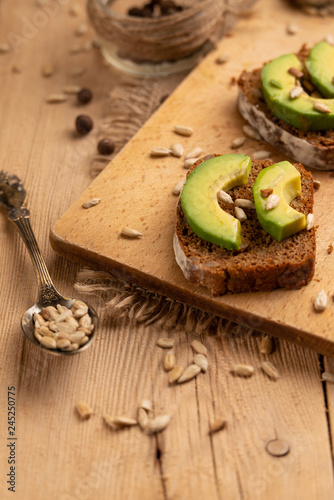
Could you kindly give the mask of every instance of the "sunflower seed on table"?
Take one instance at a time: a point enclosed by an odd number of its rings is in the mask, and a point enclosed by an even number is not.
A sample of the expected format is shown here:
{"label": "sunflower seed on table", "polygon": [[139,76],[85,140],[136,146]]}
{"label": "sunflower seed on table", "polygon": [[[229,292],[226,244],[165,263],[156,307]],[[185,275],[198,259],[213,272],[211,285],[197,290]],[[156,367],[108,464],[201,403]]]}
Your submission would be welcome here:
{"label": "sunflower seed on table", "polygon": [[244,208],[255,209],[255,204],[251,200],[239,198],[235,200],[235,206],[237,207]]}
{"label": "sunflower seed on table", "polygon": [[261,140],[261,138],[259,134],[254,128],[247,124],[242,127],[243,131],[247,137],[251,138],[255,140]]}
{"label": "sunflower seed on table", "polygon": [[268,158],[271,156],[271,152],[269,151],[264,150],[261,150],[257,151],[252,154],[251,155],[254,160],[259,160],[263,159]]}
{"label": "sunflower seed on table", "polygon": [[215,61],[216,64],[222,64],[226,63],[229,59],[229,57],[230,57],[228,53],[225,53],[221,55],[216,58]]}
{"label": "sunflower seed on table", "polygon": [[192,166],[199,158],[189,158],[184,161],[184,168],[188,168]]}
{"label": "sunflower seed on table", "polygon": [[66,95],[62,94],[52,94],[47,97],[46,102],[51,103],[61,103],[65,101],[66,101],[67,98]]}
{"label": "sunflower seed on table", "polygon": [[234,203],[232,198],[229,194],[222,190],[219,190],[217,194],[219,200],[227,204],[233,205]]}
{"label": "sunflower seed on table", "polygon": [[76,44],[72,45],[69,49],[69,53],[72,55],[78,54],[78,53],[82,52],[82,48],[79,44]]}
{"label": "sunflower seed on table", "polygon": [[49,63],[43,65],[41,70],[42,74],[42,76],[47,77],[51,77],[54,73],[54,66]]}
{"label": "sunflower seed on table", "polygon": [[171,350],[166,353],[164,359],[164,367],[166,371],[170,371],[175,367],[176,363],[176,358],[174,352]]}
{"label": "sunflower seed on table", "polygon": [[199,341],[197,340],[195,340],[191,342],[191,345],[195,352],[199,354],[203,354],[203,355],[207,356],[207,351],[208,353],[206,346],[205,346]]}
{"label": "sunflower seed on table", "polygon": [[93,45],[92,41],[89,40],[85,42],[82,47],[83,52],[90,52],[91,48],[92,50]]}
{"label": "sunflower seed on table", "polygon": [[314,101],[313,108],[316,110],[322,113],[331,113],[331,111],[330,107],[326,105],[326,104],[322,102],[316,101],[315,103]]}
{"label": "sunflower seed on table", "polygon": [[108,425],[115,430],[124,428],[125,427],[131,427],[137,425],[138,425],[138,423],[136,419],[130,418],[125,416],[121,416],[115,415],[117,416],[107,415],[109,414],[105,415],[104,414],[104,419],[107,424]]}
{"label": "sunflower seed on table", "polygon": [[82,76],[86,71],[86,69],[82,67],[74,67],[70,70],[69,75],[75,77]]}
{"label": "sunflower seed on table", "polygon": [[273,379],[276,380],[279,378],[279,374],[277,369],[276,368],[272,363],[268,361],[265,361],[261,363],[261,368],[262,370],[268,377]]}
{"label": "sunflower seed on table", "polygon": [[307,216],[306,221],[306,228],[307,230],[311,230],[314,226],[314,215],[313,213],[309,213]]}
{"label": "sunflower seed on table", "polygon": [[178,378],[177,383],[183,383],[191,380],[197,376],[201,371],[201,367],[195,364],[191,364],[183,371],[182,375]]}
{"label": "sunflower seed on table", "polygon": [[76,36],[81,36],[85,35],[88,31],[88,27],[87,24],[83,23],[82,23],[76,28],[75,33]]}
{"label": "sunflower seed on table", "polygon": [[139,407],[140,408],[142,408],[147,411],[147,412],[152,411],[152,403],[151,401],[147,399],[143,399],[140,404]]}
{"label": "sunflower seed on table", "polygon": [[146,426],[146,430],[147,434],[152,434],[160,432],[164,430],[168,425],[171,419],[171,415],[161,415],[149,420],[147,425]]}
{"label": "sunflower seed on table", "polygon": [[323,372],[322,375],[322,380],[325,381],[330,382],[334,382],[334,374],[327,372]]}
{"label": "sunflower seed on table", "polygon": [[203,151],[204,150],[200,147],[195,147],[195,148],[186,154],[185,159],[192,159],[197,158],[200,156]]}
{"label": "sunflower seed on table", "polygon": [[218,417],[215,421],[210,424],[209,429],[209,433],[211,434],[219,431],[225,428],[227,424],[227,420],[222,417]]}
{"label": "sunflower seed on table", "polygon": [[243,137],[238,137],[233,140],[230,147],[232,148],[230,149],[236,149],[240,147],[245,143],[246,139],[246,137],[242,136]]}
{"label": "sunflower seed on table", "polygon": [[129,227],[123,227],[121,231],[121,235],[124,236],[132,238],[139,238],[143,236],[143,234],[136,230]]}
{"label": "sunflower seed on table", "polygon": [[267,210],[271,210],[275,208],[279,205],[280,201],[280,199],[279,195],[273,193],[268,196],[265,208]]}
{"label": "sunflower seed on table", "polygon": [[179,158],[184,154],[184,149],[182,145],[177,143],[173,144],[172,144],[170,148],[171,152],[172,155]]}
{"label": "sunflower seed on table", "polygon": [[254,373],[254,367],[250,365],[242,364],[236,364],[232,367],[231,371],[236,375],[245,377],[249,377],[253,375]]}
{"label": "sunflower seed on table", "polygon": [[327,306],[328,302],[328,298],[326,293],[323,289],[315,296],[313,306],[314,304],[314,308],[317,312],[321,312],[325,310]]}
{"label": "sunflower seed on table", "polygon": [[176,187],[175,185],[172,192],[174,195],[179,195],[181,192],[185,183],[185,180],[180,181],[177,185],[176,183]]}
{"label": "sunflower seed on table", "polygon": [[287,25],[286,29],[287,33],[287,34],[292,35],[296,34],[298,31],[298,27],[295,23],[291,22]]}
{"label": "sunflower seed on table", "polygon": [[247,216],[243,209],[239,207],[235,207],[235,216],[239,221],[243,221],[247,219]]}
{"label": "sunflower seed on table", "polygon": [[140,407],[138,410],[138,416],[137,414],[138,423],[141,429],[145,431],[149,422],[149,418],[147,412],[144,408]]}
{"label": "sunflower seed on table", "polygon": [[259,349],[261,354],[271,354],[273,349],[273,339],[268,335],[264,335],[264,336],[261,340]]}
{"label": "sunflower seed on table", "polygon": [[175,342],[174,339],[169,338],[165,337],[158,338],[157,345],[162,348],[166,348],[170,349],[174,346]]}
{"label": "sunflower seed on table", "polygon": [[77,16],[79,16],[81,12],[81,8],[78,4],[74,4],[69,7],[69,14],[76,17]]}
{"label": "sunflower seed on table", "polygon": [[6,43],[1,43],[0,46],[0,54],[3,54],[9,52],[10,48],[10,46]]}
{"label": "sunflower seed on table", "polygon": [[79,401],[76,406],[76,409],[81,418],[87,419],[90,418],[93,413],[93,411],[91,407],[89,406],[87,402],[83,401]]}
{"label": "sunflower seed on table", "polygon": [[190,136],[193,134],[193,129],[190,127],[185,126],[181,125],[176,125],[173,127],[173,131],[178,134],[180,135],[189,137]]}
{"label": "sunflower seed on table", "polygon": [[206,373],[208,368],[208,361],[205,355],[203,354],[196,354],[193,359],[193,361],[196,365],[200,367],[203,372]]}
{"label": "sunflower seed on table", "polygon": [[325,36],[325,41],[330,45],[334,45],[334,36],[330,33]]}
{"label": "sunflower seed on table", "polygon": [[321,182],[318,180],[314,180],[313,182],[313,186],[315,189],[319,189],[321,185]]}
{"label": "sunflower seed on table", "polygon": [[157,148],[153,148],[150,153],[151,156],[160,157],[162,157],[170,155],[171,151],[170,149],[163,147],[155,147]]}
{"label": "sunflower seed on table", "polygon": [[77,85],[67,85],[63,87],[63,90],[64,94],[74,94],[74,95],[78,93],[81,89],[81,87]]}
{"label": "sunflower seed on table", "polygon": [[90,200],[83,203],[82,207],[86,209],[90,208],[100,203],[101,199],[99,198],[94,198]]}
{"label": "sunflower seed on table", "polygon": [[291,99],[295,99],[299,97],[304,91],[302,87],[300,86],[295,86],[290,90],[289,95]]}
{"label": "sunflower seed on table", "polygon": [[184,368],[181,366],[176,366],[174,369],[169,372],[168,381],[171,385],[172,384],[178,380],[184,371]]}

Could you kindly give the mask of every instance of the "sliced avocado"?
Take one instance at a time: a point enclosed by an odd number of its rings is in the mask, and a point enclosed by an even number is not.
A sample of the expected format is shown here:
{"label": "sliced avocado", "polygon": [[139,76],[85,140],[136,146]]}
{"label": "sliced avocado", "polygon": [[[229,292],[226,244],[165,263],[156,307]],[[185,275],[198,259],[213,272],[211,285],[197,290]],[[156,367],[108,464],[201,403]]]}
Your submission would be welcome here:
{"label": "sliced avocado", "polygon": [[[265,168],[261,170],[256,179],[253,186],[253,196],[258,219],[264,230],[277,240],[281,241],[306,227],[306,219],[304,214],[297,211],[289,205],[293,199],[301,193],[301,176],[297,169],[288,161],[284,161]],[[260,192],[265,189],[272,189],[274,194],[278,195],[280,199],[278,206],[269,210],[266,209],[267,199]]]}
{"label": "sliced avocado", "polygon": [[241,228],[239,220],[234,217],[223,210],[218,203],[217,194],[219,190],[228,190],[236,186],[247,183],[251,167],[251,159],[247,156],[239,154],[229,154],[212,158],[203,162],[191,172],[186,181],[181,194],[181,206],[189,225],[196,235],[205,240],[228,249],[239,249],[241,244]]}
{"label": "sliced avocado", "polygon": [[334,97],[334,85],[333,81],[334,73],[334,47],[326,42],[323,41],[315,45],[311,50],[308,58],[306,62],[306,66],[310,74],[313,83],[324,96],[328,98]]}
{"label": "sliced avocado", "polygon": [[[273,114],[287,123],[305,131],[318,130],[324,130],[334,128],[334,99],[324,99],[311,97],[305,91],[298,97],[294,99],[290,97],[290,92],[296,85],[296,77],[289,73],[289,69],[292,68],[302,71],[303,67],[301,61],[293,54],[286,54],[275,59],[265,65],[262,71],[261,76],[264,97],[267,105]],[[329,107],[331,113],[324,113],[313,108],[315,102],[320,102]],[[282,88],[276,84],[281,84]]]}

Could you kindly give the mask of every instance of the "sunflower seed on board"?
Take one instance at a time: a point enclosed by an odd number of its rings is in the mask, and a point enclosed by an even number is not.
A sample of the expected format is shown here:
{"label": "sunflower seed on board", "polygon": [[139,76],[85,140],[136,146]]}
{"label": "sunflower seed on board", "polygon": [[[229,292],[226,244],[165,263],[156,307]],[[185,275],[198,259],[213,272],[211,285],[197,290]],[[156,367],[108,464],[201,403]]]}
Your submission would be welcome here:
{"label": "sunflower seed on board", "polygon": [[86,69],[82,67],[75,67],[70,70],[69,75],[75,77],[82,76],[86,71]]}
{"label": "sunflower seed on board", "polygon": [[174,346],[175,342],[174,339],[169,338],[165,337],[161,337],[163,338],[159,338],[157,342],[157,345],[162,348],[166,348],[170,349]]}
{"label": "sunflower seed on board", "polygon": [[129,227],[123,227],[121,231],[121,235],[124,236],[131,238],[139,238],[143,236],[143,234],[136,230]]}
{"label": "sunflower seed on board", "polygon": [[138,416],[137,414],[138,423],[141,429],[145,431],[149,422],[149,418],[147,412],[144,408],[140,407],[138,410]]}
{"label": "sunflower seed on board", "polygon": [[177,383],[183,383],[191,380],[197,376],[201,371],[201,367],[195,364],[191,364],[183,371],[182,375],[178,378]]}
{"label": "sunflower seed on board", "polygon": [[271,152],[269,151],[264,150],[260,150],[255,152],[251,155],[254,160],[259,160],[263,159],[268,158],[271,156]]}
{"label": "sunflower seed on board", "polygon": [[273,193],[268,196],[265,208],[266,210],[270,210],[275,208],[279,205],[280,201],[280,199],[279,195]]}
{"label": "sunflower seed on board", "polygon": [[328,44],[333,45],[334,45],[334,36],[330,33],[325,36],[325,40]]}
{"label": "sunflower seed on board", "polygon": [[93,411],[91,407],[89,406],[87,402],[83,401],[79,401],[76,406],[76,409],[81,418],[86,419],[90,418],[93,413]]}
{"label": "sunflower seed on board", "polygon": [[161,157],[168,156],[171,152],[171,150],[167,148],[163,147],[156,147],[151,150],[150,155],[154,157]]}
{"label": "sunflower seed on board", "polygon": [[326,105],[326,104],[322,102],[316,101],[315,103],[314,101],[313,108],[316,110],[322,113],[331,113],[331,111],[330,107]]}
{"label": "sunflower seed on board", "polygon": [[199,354],[203,354],[203,355],[207,356],[207,352],[208,352],[206,347],[199,341],[197,340],[195,340],[191,342],[191,345],[195,352]]}
{"label": "sunflower seed on board", "polygon": [[160,432],[164,430],[168,425],[171,419],[171,415],[160,415],[162,416],[158,416],[153,419],[149,419],[146,429],[147,434],[152,434]]}
{"label": "sunflower seed on board", "polygon": [[219,431],[225,428],[227,424],[227,420],[222,417],[218,417],[215,421],[210,424],[209,429],[209,433],[211,434]]}
{"label": "sunflower seed on board", "polygon": [[99,198],[94,198],[90,200],[83,203],[82,207],[86,209],[90,208],[100,203],[101,199]]}
{"label": "sunflower seed on board", "polygon": [[196,365],[200,367],[203,372],[206,373],[208,368],[208,361],[205,355],[201,354],[196,354],[193,359],[193,361]]}
{"label": "sunflower seed on board", "polygon": [[0,54],[3,54],[9,52],[10,48],[10,46],[9,45],[5,43],[1,43],[0,46]]}
{"label": "sunflower seed on board", "polygon": [[271,354],[271,353],[273,349],[273,342],[272,338],[268,335],[264,335],[264,336],[261,340],[259,349],[261,354]]}
{"label": "sunflower seed on board", "polygon": [[232,148],[230,149],[236,149],[240,147],[245,143],[246,139],[246,137],[242,136],[243,137],[238,137],[233,140],[230,147]]}
{"label": "sunflower seed on board", "polygon": [[235,206],[237,207],[244,208],[255,209],[255,203],[250,200],[240,198],[235,200]]}
{"label": "sunflower seed on board", "polygon": [[78,54],[78,53],[82,52],[82,48],[79,44],[76,44],[72,45],[69,49],[69,53],[72,55]]}
{"label": "sunflower seed on board", "polygon": [[327,372],[323,372],[322,375],[322,380],[325,381],[330,382],[334,382],[334,374]]}
{"label": "sunflower seed on board", "polygon": [[74,4],[69,7],[69,14],[75,17],[80,15],[81,11],[81,7],[77,4]]}
{"label": "sunflower seed on board", "polygon": [[289,95],[291,99],[295,99],[297,98],[304,92],[302,87],[300,86],[295,86],[290,90]]}
{"label": "sunflower seed on board", "polygon": [[81,89],[81,87],[77,85],[66,85],[68,86],[64,86],[63,89],[64,94],[72,94],[74,95],[78,93]]}
{"label": "sunflower seed on board", "polygon": [[311,230],[314,226],[314,215],[313,213],[309,213],[307,216],[306,221],[306,228],[307,230]]}
{"label": "sunflower seed on board", "polygon": [[222,190],[220,190],[219,192],[218,190],[217,196],[219,200],[227,204],[233,205],[234,203],[232,198],[229,194]]}
{"label": "sunflower seed on board", "polygon": [[184,149],[182,145],[177,143],[173,144],[172,144],[170,148],[171,152],[172,155],[179,158],[184,154]]}
{"label": "sunflower seed on board", "polygon": [[254,367],[250,365],[242,364],[236,364],[232,367],[231,371],[236,375],[245,377],[249,377],[253,375],[254,373]]}
{"label": "sunflower seed on board", "polygon": [[262,370],[268,377],[273,379],[276,380],[279,378],[279,374],[277,369],[276,368],[272,363],[268,361],[265,361],[261,363],[261,368]]}
{"label": "sunflower seed on board", "polygon": [[184,168],[188,168],[192,166],[198,159],[199,158],[189,158],[184,161]]}
{"label": "sunflower seed on board", "polygon": [[244,125],[243,127],[243,131],[247,137],[251,138],[255,140],[261,140],[261,138],[259,134],[254,128],[249,125]]}
{"label": "sunflower seed on board", "polygon": [[65,101],[66,101],[67,98],[66,95],[62,94],[52,94],[47,97],[46,102],[51,103],[61,103]]}
{"label": "sunflower seed on board", "polygon": [[122,416],[118,416],[104,415],[104,419],[107,424],[108,425],[115,430],[120,429],[126,427],[130,427],[134,426],[138,424],[137,420],[128,417]]}
{"label": "sunflower seed on board", "polygon": [[184,368],[181,366],[176,366],[174,369],[169,372],[168,381],[171,384],[177,381],[180,377],[184,371]]}
{"label": "sunflower seed on board", "polygon": [[192,159],[197,158],[200,156],[203,151],[204,150],[200,147],[195,147],[195,148],[186,154],[185,159]]}
{"label": "sunflower seed on board", "polygon": [[179,195],[181,192],[183,188],[185,181],[186,180],[184,180],[180,181],[176,186],[174,186],[172,193],[175,195]]}
{"label": "sunflower seed on board", "polygon": [[174,352],[171,350],[166,353],[164,359],[164,367],[166,371],[170,371],[175,367],[176,363],[176,358]]}
{"label": "sunflower seed on board", "polygon": [[76,28],[75,33],[76,36],[81,36],[85,35],[88,31],[88,27],[87,24],[83,23],[82,23]]}
{"label": "sunflower seed on board", "polygon": [[313,182],[313,186],[315,189],[319,189],[321,185],[321,182],[318,180],[314,180]]}
{"label": "sunflower seed on board", "polygon": [[235,207],[235,216],[239,221],[243,221],[247,219],[247,216],[243,209],[239,207]]}
{"label": "sunflower seed on board", "polygon": [[221,55],[216,58],[215,61],[216,64],[223,64],[227,62],[229,60],[230,56],[228,53],[225,53]]}
{"label": "sunflower seed on board", "polygon": [[315,310],[318,312],[321,312],[325,310],[327,306],[328,302],[328,298],[326,293],[323,289],[315,296],[313,305]]}
{"label": "sunflower seed on board", "polygon": [[49,63],[47,63],[43,65],[41,70],[42,74],[42,76],[47,77],[45,78],[51,77],[54,73],[54,66]]}
{"label": "sunflower seed on board", "polygon": [[93,45],[92,41],[89,40],[87,41],[83,44],[82,49],[84,52],[88,52],[92,49]]}
{"label": "sunflower seed on board", "polygon": [[193,134],[193,129],[190,127],[185,126],[181,125],[176,125],[173,127],[173,131],[178,134],[180,135],[189,137],[190,136]]}
{"label": "sunflower seed on board", "polygon": [[147,399],[143,399],[140,404],[139,407],[140,408],[142,408],[147,411],[147,412],[152,411],[152,403],[151,401]]}
{"label": "sunflower seed on board", "polygon": [[298,27],[295,23],[291,22],[287,25],[286,30],[287,34],[292,35],[296,34],[298,31]]}

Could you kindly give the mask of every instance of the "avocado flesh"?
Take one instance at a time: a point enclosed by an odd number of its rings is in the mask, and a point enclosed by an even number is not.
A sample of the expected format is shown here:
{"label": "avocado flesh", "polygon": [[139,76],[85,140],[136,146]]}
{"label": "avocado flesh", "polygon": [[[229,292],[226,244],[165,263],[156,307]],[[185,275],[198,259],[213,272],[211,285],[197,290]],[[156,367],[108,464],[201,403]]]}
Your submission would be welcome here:
{"label": "avocado flesh", "polygon": [[334,97],[334,86],[333,82],[334,70],[334,47],[326,42],[320,42],[313,47],[306,62],[306,66],[310,74],[312,81],[317,88],[326,98],[330,98]]}
{"label": "avocado flesh", "polygon": [[[301,176],[297,169],[289,162],[284,161],[265,168],[260,172],[255,181],[253,187],[253,196],[258,219],[264,230],[277,240],[281,241],[306,227],[306,220],[305,215],[295,210],[289,205],[293,199],[301,193]],[[277,194],[281,199],[277,207],[270,210],[266,210],[267,199],[262,196],[260,190],[273,188],[273,194]]]}
{"label": "avocado flesh", "polygon": [[229,250],[236,250],[240,248],[241,242],[241,228],[240,221],[222,209],[218,203],[217,194],[220,189],[226,191],[236,186],[242,185],[247,183],[251,167],[251,161],[249,157],[241,154],[229,154],[206,160],[193,170],[188,177],[181,193],[181,206],[189,225],[195,234],[204,240],[223,247]]}
{"label": "avocado flesh", "polygon": [[[303,69],[302,64],[295,54],[286,54],[275,59],[264,66],[261,74],[261,78],[264,98],[267,105],[274,115],[291,125],[304,131],[326,130],[334,127],[334,99],[324,99],[312,97],[305,92],[295,99],[290,98],[290,90],[296,86],[296,78],[287,71],[291,68]],[[319,112],[313,108],[314,102],[321,102],[330,108],[331,112],[327,113]],[[283,88],[277,87],[277,82],[281,84]]]}

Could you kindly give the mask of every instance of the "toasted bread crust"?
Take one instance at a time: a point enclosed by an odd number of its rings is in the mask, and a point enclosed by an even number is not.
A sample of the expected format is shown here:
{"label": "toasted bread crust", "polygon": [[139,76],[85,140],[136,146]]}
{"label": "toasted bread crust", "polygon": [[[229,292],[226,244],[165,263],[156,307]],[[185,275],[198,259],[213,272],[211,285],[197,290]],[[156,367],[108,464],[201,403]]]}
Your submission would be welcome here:
{"label": "toasted bread crust", "polygon": [[[297,289],[307,284],[313,278],[315,261],[315,229],[304,230],[289,237],[281,242],[277,241],[263,230],[258,220],[254,209],[245,209],[248,218],[241,223],[242,245],[240,251],[231,251],[205,241],[193,233],[184,215],[179,201],[177,208],[177,221],[174,242],[174,250],[176,259],[187,279],[195,285],[202,285],[208,288],[214,296],[222,295],[229,292],[236,293],[273,290],[278,288]],[[307,215],[313,211],[313,179],[311,174],[305,170],[301,164],[293,164],[301,174],[302,188],[301,195],[292,201],[291,206]],[[248,183],[232,189],[229,193],[234,200],[241,198],[253,200],[252,191],[252,186],[260,170],[272,164],[270,160],[254,161]],[[220,202],[222,208],[233,215],[234,207]],[[202,158],[192,166],[189,173],[201,163]]]}

